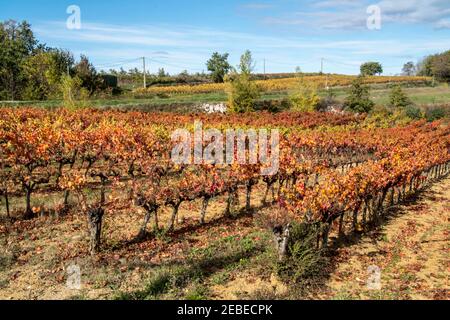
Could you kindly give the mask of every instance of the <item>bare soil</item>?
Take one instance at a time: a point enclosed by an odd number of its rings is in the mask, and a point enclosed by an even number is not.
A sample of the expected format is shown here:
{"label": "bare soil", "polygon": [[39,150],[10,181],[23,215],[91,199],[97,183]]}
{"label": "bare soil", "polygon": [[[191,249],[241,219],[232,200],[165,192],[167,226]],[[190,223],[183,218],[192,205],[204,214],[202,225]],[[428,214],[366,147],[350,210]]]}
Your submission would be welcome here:
{"label": "bare soil", "polygon": [[[450,178],[446,178],[421,194],[415,199],[396,209],[385,224],[378,229],[363,237],[353,245],[341,247],[334,259],[335,269],[317,298],[328,299],[394,299],[433,300],[450,298],[450,257],[449,252],[450,246]],[[381,274],[380,288],[369,284],[373,283],[373,270],[379,270]]]}
{"label": "bare soil", "polygon": [[[111,299],[119,292],[129,292],[141,289],[160,266],[183,265],[195,249],[208,248],[212,243],[231,236],[240,239],[257,231],[265,232],[255,216],[243,210],[245,199],[241,191],[240,205],[236,210],[235,217],[222,218],[226,198],[222,197],[214,200],[208,209],[207,223],[204,227],[198,224],[201,202],[181,206],[176,232],[169,235],[151,236],[144,241],[134,242],[145,214],[137,208],[129,208],[107,213],[103,233],[102,253],[92,258],[87,252],[88,242],[85,217],[75,212],[63,217],[45,215],[30,221],[0,222],[0,299]],[[332,267],[321,288],[312,290],[309,299],[449,299],[449,283],[450,265],[449,252],[450,212],[450,178],[446,178],[395,211],[385,223],[376,230],[338,248],[333,258]],[[207,298],[215,299],[276,298],[298,298],[293,289],[279,280],[264,259],[255,258],[246,264],[238,262],[235,269],[214,270],[202,283],[208,290]],[[67,287],[68,269],[72,264],[81,268],[81,290]],[[370,274],[367,269],[371,266],[377,266],[381,272],[381,290],[369,290],[367,284]],[[260,187],[252,194],[252,206],[257,207],[261,200],[264,189]],[[161,225],[167,225],[170,209],[161,213]],[[272,210],[258,207],[257,211]]]}

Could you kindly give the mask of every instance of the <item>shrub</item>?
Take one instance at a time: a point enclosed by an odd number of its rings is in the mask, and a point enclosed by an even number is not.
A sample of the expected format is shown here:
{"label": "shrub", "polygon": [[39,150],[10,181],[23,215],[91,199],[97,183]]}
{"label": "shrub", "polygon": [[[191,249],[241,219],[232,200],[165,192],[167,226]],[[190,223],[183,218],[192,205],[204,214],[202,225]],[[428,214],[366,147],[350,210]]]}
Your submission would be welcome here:
{"label": "shrub", "polygon": [[316,110],[318,106],[320,101],[320,97],[317,93],[317,86],[314,82],[306,81],[301,77],[295,90],[289,97],[291,104],[291,109],[295,111],[306,112],[311,112]]}
{"label": "shrub", "polygon": [[390,99],[389,106],[394,109],[404,109],[409,106],[413,104],[412,102],[407,95],[403,92],[402,88],[398,85],[397,85],[392,88],[390,95]]}
{"label": "shrub", "polygon": [[413,120],[418,120],[423,118],[423,114],[420,108],[410,105],[405,108],[405,115],[409,118]]}
{"label": "shrub", "polygon": [[327,111],[329,107],[334,107],[335,109],[342,110],[343,106],[341,102],[337,100],[336,99],[336,95],[332,87],[327,90],[327,95],[319,101],[318,105],[316,106],[316,110],[319,111]]}
{"label": "shrub", "polygon": [[229,83],[228,96],[228,103],[230,112],[235,113],[241,113],[254,111],[255,102],[260,96],[260,92],[258,87],[255,82],[252,82],[247,74],[243,74],[236,77]]}
{"label": "shrub", "polygon": [[252,81],[252,73],[254,69],[254,63],[251,52],[248,50],[241,56],[238,71],[239,73],[235,72],[229,77],[228,96],[229,111],[233,113],[241,113],[254,111],[255,103],[260,96],[260,89],[256,83],[257,82]]}
{"label": "shrub", "polygon": [[367,127],[387,128],[399,125],[405,125],[410,122],[412,118],[408,117],[407,116],[404,110],[395,110],[393,111],[384,106],[377,105],[373,109],[369,115],[364,122]]}
{"label": "shrub", "polygon": [[371,111],[370,116],[375,116],[388,117],[392,115],[394,113],[386,107],[382,105],[376,105]]}
{"label": "shrub", "polygon": [[314,276],[319,275],[324,268],[326,261],[323,250],[317,248],[317,241],[319,233],[319,228],[314,225],[304,223],[302,224],[294,223],[291,228],[287,251],[287,258],[277,264],[278,273],[283,280],[296,283],[310,279]]}
{"label": "shrub", "polygon": [[425,111],[425,119],[426,117],[427,121],[431,122],[444,118],[448,115],[448,111],[441,107],[434,107],[436,108],[431,108]]}
{"label": "shrub", "polygon": [[63,104],[65,108],[72,109],[76,109],[83,108],[87,106],[87,102],[89,95],[87,89],[81,87],[82,83],[81,79],[77,77],[73,77],[66,75],[62,77],[60,87],[63,97]]}
{"label": "shrub", "polygon": [[286,110],[290,109],[290,100],[285,98],[284,98],[280,100],[268,100],[256,101],[255,104],[254,109],[257,111],[268,111],[274,113],[280,112]]}
{"label": "shrub", "polygon": [[374,106],[374,102],[370,100],[370,94],[369,87],[363,84],[363,77],[357,77],[353,82],[350,91],[349,95],[345,101],[344,106],[347,110],[348,109],[353,112],[363,113],[367,113],[371,111]]}

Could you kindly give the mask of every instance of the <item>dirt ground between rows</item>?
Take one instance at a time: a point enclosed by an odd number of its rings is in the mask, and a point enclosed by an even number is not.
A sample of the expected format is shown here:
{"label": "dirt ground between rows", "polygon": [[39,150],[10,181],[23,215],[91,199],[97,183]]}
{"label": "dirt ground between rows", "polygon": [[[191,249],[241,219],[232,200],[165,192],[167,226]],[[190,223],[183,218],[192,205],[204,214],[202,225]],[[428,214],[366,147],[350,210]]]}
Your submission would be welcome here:
{"label": "dirt ground between rows", "polygon": [[[226,197],[222,196],[211,202],[208,208],[205,226],[199,225],[201,201],[183,204],[180,209],[175,232],[167,236],[153,237],[137,243],[133,242],[141,227],[145,212],[137,207],[130,207],[113,212],[109,212],[105,215],[102,233],[102,252],[95,257],[88,255],[88,237],[85,217],[75,212],[65,217],[45,216],[28,221],[19,221],[0,224],[0,299],[49,299],[53,300],[68,299],[109,299],[117,293],[137,290],[141,289],[156,268],[161,266],[183,264],[193,249],[207,248],[210,244],[230,236],[241,238],[260,229],[255,223],[253,215],[244,213],[245,193],[241,191],[239,202],[234,209],[234,217],[224,219],[223,214],[226,204]],[[75,265],[81,268],[82,290],[72,290],[67,287],[67,280],[69,276],[69,267]],[[252,194],[252,205],[257,209],[260,205],[263,190],[260,185]],[[171,212],[169,207],[159,213],[160,227],[167,226]],[[149,223],[148,228],[150,232],[153,226]]]}
{"label": "dirt ground between rows", "polygon": [[450,251],[450,178],[446,178],[403,205],[391,210],[391,215],[375,230],[357,239],[346,239],[333,254],[329,274],[321,282],[323,286],[311,290],[308,294],[299,294],[274,277],[263,280],[254,275],[250,270],[237,276],[231,281],[223,285],[214,287],[215,299],[239,299],[244,296],[283,299],[368,300],[397,300],[401,299],[426,300],[448,300],[450,296]]}
{"label": "dirt ground between rows", "polygon": [[[387,222],[377,230],[365,236],[356,243],[339,249],[334,261],[336,269],[332,272],[323,291],[316,297],[324,299],[444,299],[450,299],[450,251],[450,178],[446,178],[421,194],[417,198],[395,210]],[[374,285],[381,277],[380,286]]]}
{"label": "dirt ground between rows", "polygon": [[[6,227],[9,232],[0,233],[0,299],[109,299],[119,291],[131,291],[140,289],[158,266],[178,263],[182,264],[193,248],[206,248],[212,243],[229,236],[243,237],[261,228],[253,216],[244,214],[230,219],[221,218],[226,198],[215,199],[208,210],[208,225],[198,226],[199,203],[185,205],[181,210],[177,231],[169,238],[152,238],[139,243],[129,243],[138,232],[144,213],[137,209],[120,211],[106,216],[104,231],[104,251],[94,259],[87,254],[86,222],[83,216],[75,214],[65,217],[43,217],[29,221],[19,221]],[[333,258],[333,267],[322,288],[311,292],[310,299],[448,299],[450,266],[449,251],[450,211],[450,178],[446,178],[421,194],[417,199],[397,209],[380,228],[351,243],[339,248]],[[206,283],[210,290],[208,298],[217,299],[232,299],[259,298],[258,293],[265,292],[260,298],[283,298],[296,297],[291,288],[279,281],[275,275],[261,277],[251,264],[243,270],[231,272],[226,281],[216,285],[206,278]],[[67,288],[67,268],[73,264],[80,265],[82,272],[82,290],[74,290]],[[370,274],[368,269],[371,265],[379,268],[381,275],[381,289],[369,291],[367,284]],[[252,205],[259,205],[263,189],[259,187],[252,197]],[[168,211],[161,218],[162,223],[167,223]],[[245,200],[242,194],[241,208]]]}

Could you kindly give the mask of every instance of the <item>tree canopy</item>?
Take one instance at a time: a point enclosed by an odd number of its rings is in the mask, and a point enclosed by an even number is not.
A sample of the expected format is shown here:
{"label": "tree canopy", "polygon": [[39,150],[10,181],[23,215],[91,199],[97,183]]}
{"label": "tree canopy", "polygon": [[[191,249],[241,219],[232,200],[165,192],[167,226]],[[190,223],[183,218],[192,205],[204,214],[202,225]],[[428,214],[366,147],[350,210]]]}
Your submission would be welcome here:
{"label": "tree canopy", "polygon": [[37,42],[34,36],[30,25],[26,22],[17,23],[16,21],[10,20],[0,24],[0,41],[2,45],[0,47],[0,97],[3,99],[15,100],[21,98],[21,94],[26,84],[23,72],[23,65],[27,57],[30,57],[37,48]]}
{"label": "tree canopy", "polygon": [[12,20],[0,23],[0,40],[2,44],[0,48],[0,100],[40,100],[63,97],[61,87],[63,75],[79,79],[82,87],[86,89],[91,95],[97,91],[105,89],[105,84],[103,79],[97,72],[87,57],[82,55],[76,64],[72,53],[63,49],[52,48],[38,42],[34,35],[30,25],[25,21],[19,23]]}
{"label": "tree canopy", "polygon": [[212,56],[207,62],[207,68],[211,73],[211,77],[213,81],[217,83],[221,83],[224,82],[224,78],[225,76],[232,68],[228,61],[229,54],[228,53],[220,54],[218,52],[214,52]]}
{"label": "tree canopy", "polygon": [[430,55],[424,58],[418,65],[418,75],[425,76],[435,77],[439,81],[450,82],[450,50],[439,54]]}
{"label": "tree canopy", "polygon": [[378,62],[367,62],[363,64],[362,64],[360,69],[362,77],[363,76],[373,76],[378,74],[379,75],[383,73],[383,69],[382,65]]}
{"label": "tree canopy", "polygon": [[228,91],[228,102],[231,112],[241,113],[254,111],[254,106],[255,102],[260,96],[260,90],[255,82],[251,80],[251,74],[254,68],[254,64],[251,52],[248,49],[241,57],[238,69],[239,73],[234,74],[231,80]]}
{"label": "tree canopy", "polygon": [[402,69],[402,73],[407,76],[412,76],[416,74],[416,67],[414,63],[415,62],[410,61],[406,63],[405,63]]}

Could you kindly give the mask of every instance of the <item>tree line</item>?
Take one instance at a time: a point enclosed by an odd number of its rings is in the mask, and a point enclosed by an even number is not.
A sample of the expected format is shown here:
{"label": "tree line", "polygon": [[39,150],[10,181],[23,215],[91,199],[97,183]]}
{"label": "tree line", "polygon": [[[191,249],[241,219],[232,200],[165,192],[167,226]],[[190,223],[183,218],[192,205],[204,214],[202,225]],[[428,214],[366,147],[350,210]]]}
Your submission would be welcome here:
{"label": "tree line", "polygon": [[421,76],[434,77],[437,81],[444,82],[450,82],[450,50],[444,52],[435,54],[429,55],[425,57],[420,61],[416,65],[412,60],[406,63],[403,68],[403,74],[410,76],[416,75]]}
{"label": "tree line", "polygon": [[[25,21],[19,22],[11,20],[0,23],[0,40],[2,44],[0,48],[0,100],[31,100],[64,99],[69,101],[76,101],[98,93],[114,91],[117,86],[117,77],[124,87],[142,82],[143,73],[136,68],[126,71],[122,69],[98,72],[86,56],[82,55],[77,61],[71,52],[63,49],[50,47],[36,39],[29,23]],[[207,73],[189,74],[186,70],[175,76],[171,76],[161,67],[155,75],[148,74],[147,85],[169,85],[182,83],[191,84],[210,82],[220,83],[235,79],[240,75],[239,81],[233,81],[236,85],[253,97],[257,97],[255,90],[248,82],[257,79],[259,75],[253,74],[254,64],[242,69],[242,63],[236,68],[229,63],[229,53],[214,52],[211,57],[206,63]],[[443,53],[428,56],[416,64],[411,61],[406,63],[403,68],[403,74],[411,76],[417,75],[434,77],[438,81],[450,81],[450,50]],[[383,73],[383,66],[378,62],[368,62],[361,65],[361,76],[371,76]],[[253,63],[249,50],[243,57]]]}
{"label": "tree line", "polygon": [[71,52],[63,49],[50,47],[38,41],[35,36],[29,23],[25,21],[19,23],[12,20],[0,23],[0,66],[0,100],[41,100],[62,98],[67,90],[65,86],[69,85],[73,86],[71,91],[91,95],[106,88],[107,84],[103,77],[99,74],[86,56],[82,55],[77,62]]}

